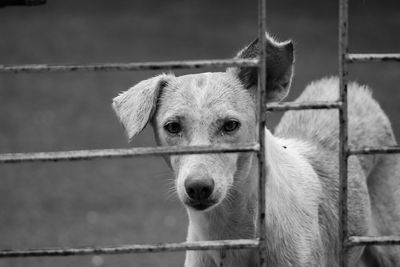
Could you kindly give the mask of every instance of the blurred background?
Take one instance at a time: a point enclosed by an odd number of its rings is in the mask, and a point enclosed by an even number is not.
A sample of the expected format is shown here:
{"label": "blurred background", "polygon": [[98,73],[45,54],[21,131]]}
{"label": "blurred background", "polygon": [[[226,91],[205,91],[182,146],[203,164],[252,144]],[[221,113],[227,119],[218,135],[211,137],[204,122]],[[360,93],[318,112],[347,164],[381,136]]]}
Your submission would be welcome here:
{"label": "blurred background", "polygon": [[[36,7],[9,7],[0,9],[0,64],[122,62],[161,61],[166,60],[228,58],[257,36],[257,1],[221,0],[167,0],[129,0],[47,0],[47,5]],[[185,211],[171,190],[172,175],[161,158],[142,158],[50,163],[32,163],[0,165],[0,249],[64,246],[114,245],[122,244],[184,241],[187,223]],[[149,127],[129,144],[110,106],[112,97],[138,82],[159,72],[88,72],[41,74],[0,74],[0,153],[113,148],[156,145]],[[294,81],[289,99],[293,100],[310,81],[337,73],[337,2],[330,0],[269,0],[268,5],[268,27],[271,34],[280,40],[293,39],[296,47],[296,60]],[[396,0],[355,0],[350,2],[350,52],[400,52],[400,2]],[[46,258],[0,259],[1,266],[182,266],[185,253],[161,253],[156,254]],[[375,96],[391,119],[397,138],[400,134],[400,95],[400,68],[394,63],[374,63],[350,66],[351,79],[370,86]],[[279,118],[279,113],[270,116],[269,125],[273,128]],[[178,75],[194,71],[180,71]]]}

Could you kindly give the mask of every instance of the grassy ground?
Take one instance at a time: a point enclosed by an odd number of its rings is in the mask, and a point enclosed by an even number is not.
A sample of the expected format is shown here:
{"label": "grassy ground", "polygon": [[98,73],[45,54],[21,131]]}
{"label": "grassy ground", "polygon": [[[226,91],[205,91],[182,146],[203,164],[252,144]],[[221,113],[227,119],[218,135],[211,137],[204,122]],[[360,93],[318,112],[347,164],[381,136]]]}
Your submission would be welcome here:
{"label": "grassy ground", "polygon": [[[229,57],[257,35],[257,14],[255,1],[176,0],[172,1],[107,1],[103,0],[73,1],[50,0],[44,7],[0,9],[0,64],[35,63],[63,63],[151,61],[160,60],[222,58]],[[109,245],[184,240],[187,222],[184,210],[169,190],[172,176],[160,158],[61,163],[6,165],[0,166],[0,248],[20,248],[60,246]],[[0,153],[127,147],[125,136],[110,107],[111,98],[137,82],[156,73],[152,72],[116,73],[22,74],[0,76]],[[335,1],[319,1],[273,0],[268,2],[269,30],[280,39],[292,38],[297,46],[296,72],[290,100],[297,96],[307,83],[322,76],[335,74],[337,67],[337,6]],[[364,0],[353,3],[350,11],[351,52],[399,52],[400,46],[398,11],[400,7],[397,1]],[[139,255],[0,260],[0,266],[178,266],[183,262],[183,253]],[[374,65],[368,64],[351,67],[351,77],[374,88],[374,94],[390,117],[398,137],[400,132],[398,86],[400,78],[398,65],[387,63]],[[154,146],[151,129],[147,129],[133,141],[133,146]],[[275,125],[278,116],[272,116],[270,126]]]}

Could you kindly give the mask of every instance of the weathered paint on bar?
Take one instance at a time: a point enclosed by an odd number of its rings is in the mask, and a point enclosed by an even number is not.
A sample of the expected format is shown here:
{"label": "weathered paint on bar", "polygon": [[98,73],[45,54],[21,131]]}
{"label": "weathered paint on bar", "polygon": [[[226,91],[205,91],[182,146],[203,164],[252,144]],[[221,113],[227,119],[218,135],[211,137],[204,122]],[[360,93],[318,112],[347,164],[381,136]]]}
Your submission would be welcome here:
{"label": "weathered paint on bar", "polygon": [[236,240],[227,240],[205,241],[174,243],[152,244],[145,244],[141,245],[137,244],[133,245],[127,245],[108,247],[93,247],[71,248],[46,248],[40,249],[18,250],[0,250],[0,258],[31,257],[54,256],[67,256],[88,255],[111,254],[143,253],[150,253],[174,251],[195,250],[208,250],[224,248],[225,249],[246,249],[257,248],[259,244],[258,239],[240,239]]}
{"label": "weathered paint on bar", "polygon": [[258,5],[258,37],[260,44],[260,52],[258,74],[257,103],[257,117],[259,150],[257,154],[259,163],[258,164],[259,169],[258,194],[258,225],[259,251],[259,267],[266,267],[266,262],[267,254],[266,245],[267,239],[265,217],[266,219],[266,202],[265,204],[266,196],[266,176],[265,141],[266,114],[265,110],[266,106],[267,74],[267,67],[266,22],[266,0],[259,0]]}
{"label": "weathered paint on bar", "polygon": [[151,70],[174,69],[192,69],[208,67],[222,67],[245,66],[249,66],[258,67],[258,59],[217,59],[215,60],[198,60],[176,61],[154,62],[128,63],[107,63],[85,64],[72,64],[68,65],[64,64],[57,65],[41,64],[17,65],[0,65],[0,73],[12,73],[16,74],[21,73],[32,73],[55,72],[64,72],[87,71],[128,71]]}
{"label": "weathered paint on bar", "polygon": [[294,110],[315,109],[331,109],[340,108],[342,103],[339,101],[335,102],[329,101],[322,101],[318,102],[289,102],[275,103],[271,103],[266,105],[266,110],[269,111],[281,111]]}
{"label": "weathered paint on bar", "polygon": [[382,146],[380,147],[369,147],[357,148],[353,148],[349,149],[348,153],[351,155],[371,154],[391,154],[400,153],[400,146]]}
{"label": "weathered paint on bar", "polygon": [[339,211],[339,258],[339,265],[342,267],[348,267],[348,262],[347,252],[348,224],[347,219],[348,211],[347,207],[348,177],[348,116],[347,87],[348,66],[347,65],[346,56],[348,52],[348,0],[339,0],[339,29],[338,36],[338,68],[340,83],[340,100],[342,104],[339,109],[339,197],[338,201]]}
{"label": "weathered paint on bar", "polygon": [[383,62],[393,62],[400,61],[400,53],[386,54],[380,54],[372,53],[368,54],[366,53],[364,54],[347,54],[346,59],[348,63],[362,63]]}
{"label": "weathered paint on bar", "polygon": [[349,246],[379,245],[400,245],[400,236],[351,236],[348,241]]}
{"label": "weathered paint on bar", "polygon": [[180,146],[158,147],[141,147],[122,149],[112,149],[90,150],[65,151],[53,152],[14,153],[0,154],[0,163],[12,163],[53,161],[55,162],[60,161],[71,161],[95,159],[116,158],[138,157],[151,156],[158,156],[168,154],[194,154],[217,153],[253,152],[257,152],[259,149],[259,144],[220,144],[222,145],[204,146]]}

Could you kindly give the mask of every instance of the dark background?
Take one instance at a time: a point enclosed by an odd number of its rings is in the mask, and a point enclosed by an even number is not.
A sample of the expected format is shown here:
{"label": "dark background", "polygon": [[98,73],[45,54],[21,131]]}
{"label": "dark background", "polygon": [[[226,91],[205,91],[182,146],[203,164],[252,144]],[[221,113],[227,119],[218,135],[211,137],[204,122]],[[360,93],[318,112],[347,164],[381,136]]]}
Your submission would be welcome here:
{"label": "dark background", "polygon": [[[11,7],[0,9],[0,64],[52,63],[131,62],[194,59],[228,58],[257,35],[257,1],[175,0],[164,1],[146,0],[137,1],[109,0],[49,0],[45,7]],[[185,212],[170,189],[172,176],[160,158],[144,158],[52,163],[32,163],[0,165],[0,248],[34,248],[54,246],[115,245],[121,244],[184,241],[187,222]],[[153,76],[156,72],[80,72],[72,73],[0,75],[0,153],[113,148],[128,147],[122,129],[110,107],[112,97],[143,79]],[[332,0],[272,0],[267,2],[269,31],[280,40],[293,39],[296,47],[296,69],[290,99],[294,99],[310,81],[329,75],[337,75],[337,2]],[[353,0],[350,5],[350,52],[400,52],[400,2],[396,0]],[[151,254],[112,256],[85,256],[62,258],[37,258],[0,260],[0,266],[178,266],[183,264],[183,253]],[[376,97],[390,117],[398,138],[400,133],[399,112],[400,70],[395,63],[351,65],[351,78],[371,86]],[[133,141],[132,146],[154,146],[151,128],[146,130]],[[270,122],[271,128],[275,124],[277,116],[273,116]]]}

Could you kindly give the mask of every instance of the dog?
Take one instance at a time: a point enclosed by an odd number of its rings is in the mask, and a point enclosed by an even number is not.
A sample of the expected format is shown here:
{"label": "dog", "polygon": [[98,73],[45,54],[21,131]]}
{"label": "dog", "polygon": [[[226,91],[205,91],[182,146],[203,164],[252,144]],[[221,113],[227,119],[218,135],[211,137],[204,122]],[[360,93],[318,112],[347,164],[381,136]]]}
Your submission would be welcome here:
{"label": "dog", "polygon": [[[338,259],[338,135],[338,110],[304,110],[286,112],[273,133],[265,128],[266,162],[266,192],[267,266],[281,267],[296,266],[339,266]],[[148,122],[152,123],[157,143],[162,146],[177,146],[252,143],[256,141],[256,115],[257,67],[232,67],[223,72],[192,74],[177,77],[173,74],[164,74],[142,81],[113,99],[113,107],[124,127],[130,140],[141,132]],[[255,152],[239,153],[179,155],[165,156],[166,162],[174,172],[177,195],[186,208],[189,220],[187,241],[235,239],[254,239],[257,235],[257,222],[258,162]],[[348,228],[350,236],[371,236],[388,235],[400,233],[400,178],[400,159],[394,155],[362,155],[349,157],[348,166]],[[352,147],[397,145],[389,120],[366,86],[350,83],[348,87],[349,143]],[[281,101],[287,96],[293,75],[294,49],[291,41],[278,42],[267,33],[267,102]],[[257,250],[251,249],[232,250],[186,251],[185,267],[198,267],[221,266],[258,266]],[[347,255],[349,266],[400,266],[400,250],[396,247],[372,246],[366,247],[359,246],[349,248]],[[337,78],[331,77],[312,82],[295,102],[312,101],[336,101],[339,96],[339,83]],[[260,53],[260,42],[255,40],[239,52],[235,58],[256,59]]]}

